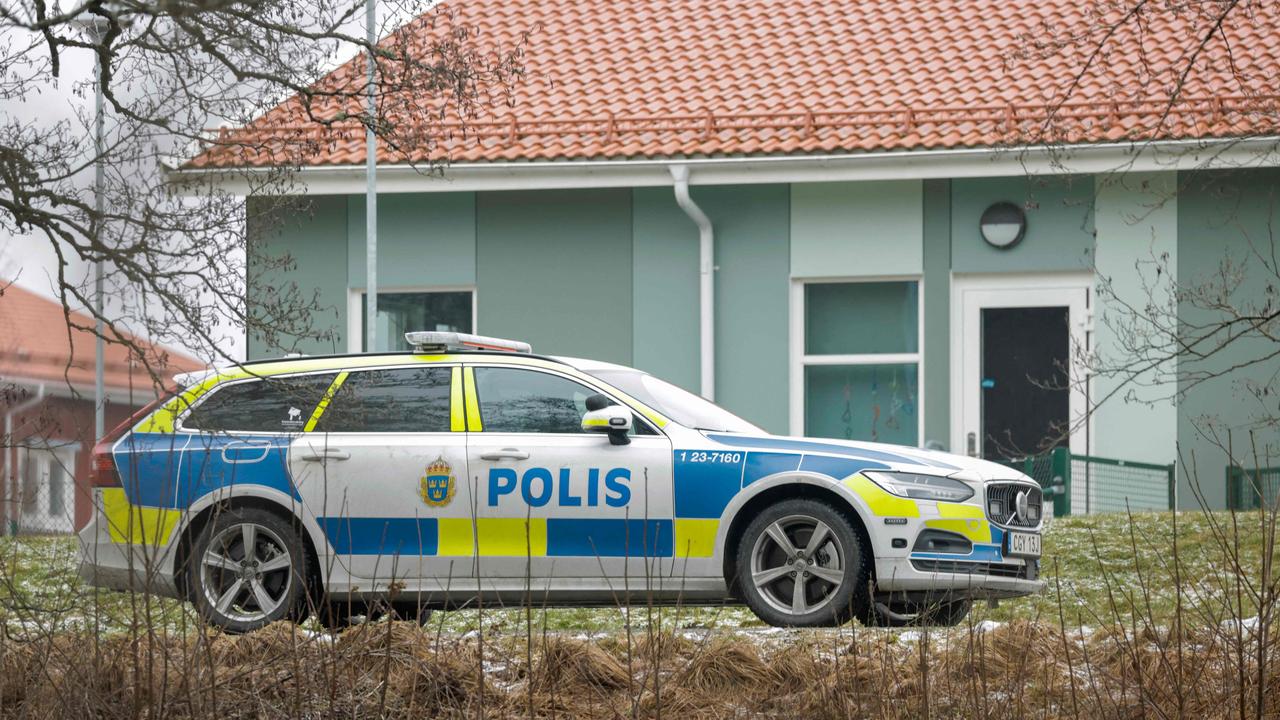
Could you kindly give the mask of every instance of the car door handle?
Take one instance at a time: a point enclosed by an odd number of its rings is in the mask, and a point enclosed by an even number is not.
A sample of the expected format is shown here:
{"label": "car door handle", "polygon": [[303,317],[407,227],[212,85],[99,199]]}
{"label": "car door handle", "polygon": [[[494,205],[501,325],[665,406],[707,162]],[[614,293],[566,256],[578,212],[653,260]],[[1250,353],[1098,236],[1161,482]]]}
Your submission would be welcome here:
{"label": "car door handle", "polygon": [[530,458],[530,453],[516,448],[504,448],[483,453],[479,456],[485,460],[495,461],[504,459],[523,460]]}
{"label": "car door handle", "polygon": [[321,462],[327,460],[346,460],[350,458],[350,452],[345,451],[335,448],[326,448],[321,450],[314,450],[308,453],[301,455],[301,460],[309,462]]}

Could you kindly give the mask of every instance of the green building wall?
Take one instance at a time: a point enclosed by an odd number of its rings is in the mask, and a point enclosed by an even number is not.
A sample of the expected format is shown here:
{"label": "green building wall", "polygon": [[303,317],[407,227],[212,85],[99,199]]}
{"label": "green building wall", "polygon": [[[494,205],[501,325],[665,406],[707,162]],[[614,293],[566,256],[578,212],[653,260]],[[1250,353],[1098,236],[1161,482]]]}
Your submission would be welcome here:
{"label": "green building wall", "polygon": [[252,359],[292,352],[320,354],[344,351],[346,347],[347,307],[347,198],[343,196],[313,196],[305,199],[290,200],[251,198],[246,205],[246,223],[249,249],[245,296],[253,314],[262,314],[269,324],[282,325],[278,318],[268,317],[274,307],[284,307],[296,302],[313,308],[308,328],[295,328],[298,333],[277,332],[270,335],[248,332],[246,354]]}
{"label": "green building wall", "polygon": [[[1207,308],[1205,301],[1249,313],[1275,312],[1277,287],[1275,273],[1280,241],[1275,235],[1280,225],[1280,169],[1224,172],[1189,172],[1179,173],[1177,275],[1179,292],[1180,333],[1187,337],[1200,334],[1206,325],[1223,321],[1230,313]],[[1223,345],[1221,335],[1200,347],[1220,348],[1206,362],[1183,355],[1179,359],[1178,443],[1182,466],[1182,506],[1193,507],[1197,501],[1188,491],[1194,482],[1212,507],[1225,505],[1225,468],[1233,462],[1247,468],[1280,466],[1280,430],[1277,426],[1280,366],[1276,345],[1256,337]],[[1203,295],[1202,301],[1192,301],[1193,295]]]}
{"label": "green building wall", "polygon": [[924,318],[923,383],[927,397],[924,404],[924,442],[948,447],[950,443],[951,408],[950,337],[951,289],[950,284],[952,239],[951,208],[951,182],[947,180],[928,180],[923,183],[922,206],[922,259]]}
{"label": "green building wall", "polygon": [[[690,193],[711,219],[716,230],[715,257],[716,265],[715,302],[716,402],[774,433],[787,433],[789,426],[787,340],[789,296],[789,189],[787,185],[746,186],[694,188]],[[697,315],[696,303],[689,311]]]}
{"label": "green building wall", "polygon": [[699,259],[698,232],[690,219],[675,203],[672,189],[668,187],[636,188],[633,194],[633,365],[697,394],[700,390],[699,314],[695,311],[699,302]]}
{"label": "green building wall", "polygon": [[[1093,176],[1070,176],[1066,177],[1004,177],[959,179],[951,181],[951,205],[952,233],[951,270],[956,273],[998,273],[1090,270],[1093,266],[1094,224],[1093,204],[1094,186]],[[1012,249],[998,249],[987,244],[980,235],[980,218],[986,208],[1000,200],[1024,206],[1027,223],[1026,237]]]}
{"label": "green building wall", "polygon": [[477,330],[482,334],[527,340],[538,353],[584,357],[624,364],[632,363],[632,252],[631,191],[625,188],[561,191],[527,191],[482,193],[476,198]]}

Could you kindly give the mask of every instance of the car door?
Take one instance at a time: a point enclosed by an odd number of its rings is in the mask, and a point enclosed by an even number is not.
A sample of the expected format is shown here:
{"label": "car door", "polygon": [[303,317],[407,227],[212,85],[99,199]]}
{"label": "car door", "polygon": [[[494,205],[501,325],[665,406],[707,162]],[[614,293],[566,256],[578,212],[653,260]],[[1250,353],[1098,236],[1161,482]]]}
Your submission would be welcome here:
{"label": "car door", "polygon": [[290,465],[303,503],[316,519],[342,565],[357,577],[387,580],[395,578],[460,577],[438,553],[439,528],[443,518],[467,514],[468,500],[459,496],[460,480],[467,476],[467,460],[461,410],[461,370],[455,365],[413,365],[341,372],[304,433],[295,440],[290,452]]}
{"label": "car door", "polygon": [[476,480],[476,522],[474,528],[459,528],[459,535],[446,541],[453,552],[478,550],[478,573],[485,578],[524,578],[528,572],[537,582],[547,578],[619,578],[629,572],[632,589],[641,586],[645,578],[665,574],[673,554],[670,440],[638,417],[628,444],[614,445],[606,434],[583,432],[581,425],[587,398],[603,389],[549,369],[476,363],[465,368],[469,466]]}

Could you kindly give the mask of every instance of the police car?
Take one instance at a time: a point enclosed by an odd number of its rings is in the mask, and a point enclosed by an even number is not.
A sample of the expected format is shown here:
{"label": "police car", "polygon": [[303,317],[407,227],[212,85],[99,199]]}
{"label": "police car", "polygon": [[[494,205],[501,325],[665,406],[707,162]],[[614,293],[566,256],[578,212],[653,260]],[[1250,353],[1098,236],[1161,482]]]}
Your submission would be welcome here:
{"label": "police car", "polygon": [[81,533],[84,578],[102,587],[138,588],[189,599],[209,621],[231,631],[247,631],[332,601],[446,609],[474,602],[562,605],[743,601],[763,620],[777,626],[828,626],[857,618],[866,625],[953,624],[965,616],[974,600],[1010,598],[1037,592],[1043,493],[1035,482],[1010,468],[977,459],[900,446],[773,436],[724,409],[642,371],[595,361],[534,355],[525,343],[454,333],[407,333],[413,352],[294,358],[255,362],[189,379],[182,391],[146,409],[103,439],[94,450],[96,516]]}

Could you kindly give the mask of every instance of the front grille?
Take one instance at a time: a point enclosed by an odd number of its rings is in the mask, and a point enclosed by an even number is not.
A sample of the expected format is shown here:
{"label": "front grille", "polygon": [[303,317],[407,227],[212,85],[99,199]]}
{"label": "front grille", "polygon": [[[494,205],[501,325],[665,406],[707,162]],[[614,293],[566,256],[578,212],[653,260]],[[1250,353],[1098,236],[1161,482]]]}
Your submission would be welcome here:
{"label": "front grille", "polygon": [[[987,486],[987,513],[989,518],[998,525],[1017,527],[1035,527],[1039,525],[1043,515],[1043,492],[1038,486],[1021,483],[992,483]],[[1027,492],[1027,516],[1016,513],[1018,493]]]}
{"label": "front grille", "polygon": [[995,563],[923,559],[911,559],[912,564],[915,569],[922,572],[928,572],[962,574],[974,574],[1019,579],[1036,580],[1038,575],[1038,560],[1029,560],[1025,564]]}

